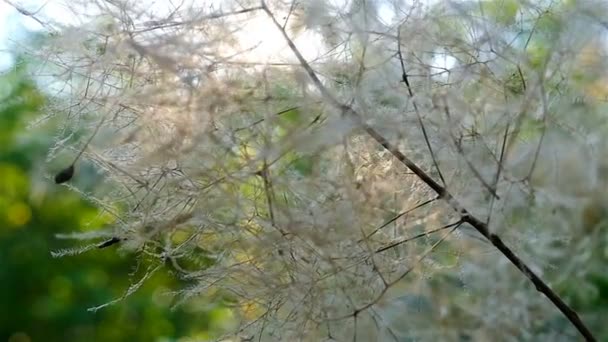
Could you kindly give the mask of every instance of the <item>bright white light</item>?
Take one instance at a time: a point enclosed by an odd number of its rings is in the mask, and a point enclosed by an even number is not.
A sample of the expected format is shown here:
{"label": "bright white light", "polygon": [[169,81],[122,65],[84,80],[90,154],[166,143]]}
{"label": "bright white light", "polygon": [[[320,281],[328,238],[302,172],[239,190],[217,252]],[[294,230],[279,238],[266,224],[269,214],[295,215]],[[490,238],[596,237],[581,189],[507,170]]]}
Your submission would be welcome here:
{"label": "bright white light", "polygon": [[395,13],[393,9],[386,3],[382,3],[379,7],[378,12],[378,16],[383,23],[386,24],[390,24],[395,16]]}
{"label": "bright white light", "polygon": [[10,38],[8,33],[12,31],[11,27],[10,18],[15,12],[13,8],[6,3],[2,1],[0,4],[0,72],[1,72],[11,67],[13,63],[13,58],[12,54],[8,50],[7,44]]}
{"label": "bright white light", "polygon": [[[243,20],[237,23],[244,25],[243,29],[236,33],[237,40],[240,41],[241,49],[254,48],[233,58],[245,62],[267,63],[296,62],[295,57],[285,41],[283,36],[264,12],[259,11],[251,19]],[[13,0],[17,5],[28,11],[34,12],[43,22],[47,20],[67,26],[80,24],[81,17],[71,11],[69,2],[64,0]],[[311,30],[305,30],[292,37],[293,41],[306,59],[313,60],[322,54],[323,47],[320,34],[316,33]],[[35,31],[44,29],[36,20],[18,13],[11,6],[0,0],[0,48],[7,38],[2,36],[2,32],[7,32],[8,16],[12,13],[21,25],[28,30]],[[172,8],[165,0],[140,0],[135,4],[139,8],[145,9],[149,14],[153,14],[161,18],[171,12]],[[379,5],[378,16],[383,22],[390,23],[393,19],[395,14],[389,4],[384,2]],[[218,12],[229,10],[226,6],[227,2],[219,0],[206,1]],[[345,0],[331,0],[328,2],[337,8],[343,8],[349,2]],[[227,50],[229,51],[221,51],[221,55],[233,55],[239,51]],[[0,66],[3,60],[9,61],[5,54],[4,58],[0,58]],[[283,15],[276,13],[277,18],[281,20]],[[197,1],[191,0],[186,3],[194,3]],[[442,64],[438,61],[438,66]]]}
{"label": "bright white light", "polygon": [[435,74],[440,73],[439,75],[435,76],[436,78],[445,79],[449,76],[449,72],[445,72],[452,69],[457,63],[457,59],[445,53],[436,54],[433,58],[431,63],[431,67],[435,69],[432,73]]}
{"label": "bright white light", "polygon": [[[248,52],[242,56],[251,61],[275,62],[296,61],[284,38],[281,33],[265,13],[260,13],[255,18],[247,22],[243,30],[237,33],[237,38],[241,43],[241,48],[257,46],[254,50]],[[305,31],[297,36],[291,38],[300,51],[306,59],[315,59],[319,54],[321,45],[320,42],[321,37],[313,32],[309,31]]]}
{"label": "bright white light", "polygon": [[[4,71],[13,65],[15,56],[9,47],[14,41],[18,41],[25,33],[24,31],[39,31],[43,29],[42,25],[32,18],[20,13],[11,5],[4,1],[0,1],[0,71]],[[58,1],[50,1],[44,7],[42,2],[38,0],[31,1],[12,1],[12,3],[27,11],[34,12],[42,17],[52,17],[59,16],[61,19],[66,17],[65,10],[58,8]]]}

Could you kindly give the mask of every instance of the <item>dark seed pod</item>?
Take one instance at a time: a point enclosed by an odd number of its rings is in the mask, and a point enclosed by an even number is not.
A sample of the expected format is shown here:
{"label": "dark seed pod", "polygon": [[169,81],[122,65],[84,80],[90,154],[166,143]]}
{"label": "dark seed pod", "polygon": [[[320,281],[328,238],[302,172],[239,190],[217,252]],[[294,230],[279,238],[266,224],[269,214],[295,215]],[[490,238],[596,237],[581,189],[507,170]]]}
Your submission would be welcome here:
{"label": "dark seed pod", "polygon": [[73,164],[68,167],[64,169],[57,174],[54,179],[56,184],[60,184],[68,181],[73,177],[74,171],[74,164]]}
{"label": "dark seed pod", "polygon": [[114,237],[97,245],[98,248],[100,249],[108,247],[113,245],[121,241],[121,239],[117,237]]}

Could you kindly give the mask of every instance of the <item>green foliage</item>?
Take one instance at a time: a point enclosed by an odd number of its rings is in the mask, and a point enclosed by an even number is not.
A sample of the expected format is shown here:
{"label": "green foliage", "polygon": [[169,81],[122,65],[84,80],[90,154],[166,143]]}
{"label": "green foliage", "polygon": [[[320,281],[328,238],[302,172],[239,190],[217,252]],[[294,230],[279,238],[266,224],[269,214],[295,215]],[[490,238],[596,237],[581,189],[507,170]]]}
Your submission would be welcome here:
{"label": "green foliage", "polygon": [[[53,127],[39,128],[33,131],[24,131],[26,123],[40,113],[45,100],[33,81],[24,76],[24,64],[0,77],[0,214],[0,340],[63,341],[170,341],[188,335],[201,337],[210,336],[211,330],[221,327],[222,309],[216,306],[204,311],[193,311],[189,304],[171,311],[172,299],[166,292],[176,286],[187,286],[167,272],[158,272],[134,295],[119,303],[96,312],[88,312],[87,308],[101,304],[122,296],[132,282],[137,282],[150,262],[144,259],[134,262],[115,253],[112,249],[94,250],[76,257],[52,258],[50,251],[73,246],[79,242],[57,240],[54,235],[62,233],[94,231],[113,221],[113,217],[95,207],[64,187],[56,186],[51,179],[46,179],[37,171],[52,141],[51,136]],[[94,177],[83,182],[95,182],[95,173],[80,173],[79,178]]]}
{"label": "green foliage", "polygon": [[296,158],[293,162],[292,166],[294,170],[295,170],[303,176],[308,176],[312,174],[314,167],[314,160],[312,157],[308,156],[304,156],[302,157]]}
{"label": "green foliage", "polygon": [[515,23],[516,17],[519,10],[519,2],[516,0],[494,0],[490,1],[483,1],[480,5],[485,14],[495,22],[499,24],[507,26]]}
{"label": "green foliage", "polygon": [[285,121],[288,123],[293,124],[298,124],[302,121],[302,116],[299,109],[295,108],[284,113],[280,116],[280,120]]}

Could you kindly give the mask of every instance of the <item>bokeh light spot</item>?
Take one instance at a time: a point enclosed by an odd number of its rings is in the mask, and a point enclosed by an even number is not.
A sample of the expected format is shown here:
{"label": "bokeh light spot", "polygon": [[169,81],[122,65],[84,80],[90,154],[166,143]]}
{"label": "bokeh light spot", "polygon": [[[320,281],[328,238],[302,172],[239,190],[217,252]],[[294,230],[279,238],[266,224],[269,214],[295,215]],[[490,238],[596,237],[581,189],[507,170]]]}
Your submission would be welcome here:
{"label": "bokeh light spot", "polygon": [[26,204],[22,202],[18,202],[9,206],[6,214],[7,216],[7,221],[11,226],[16,227],[20,227],[28,223],[31,219],[32,215],[30,207]]}

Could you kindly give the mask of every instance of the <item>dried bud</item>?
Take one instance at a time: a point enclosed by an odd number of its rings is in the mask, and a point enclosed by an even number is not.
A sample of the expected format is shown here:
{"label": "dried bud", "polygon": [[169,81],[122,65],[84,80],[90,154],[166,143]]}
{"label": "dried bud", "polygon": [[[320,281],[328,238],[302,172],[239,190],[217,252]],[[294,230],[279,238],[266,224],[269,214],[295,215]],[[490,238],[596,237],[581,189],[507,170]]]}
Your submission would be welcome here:
{"label": "dried bud", "polygon": [[73,177],[74,171],[74,164],[73,164],[68,167],[64,169],[57,174],[54,179],[56,184],[60,184],[68,181]]}
{"label": "dried bud", "polygon": [[121,241],[121,239],[117,237],[114,237],[97,245],[98,248],[100,249],[108,247],[113,245]]}

